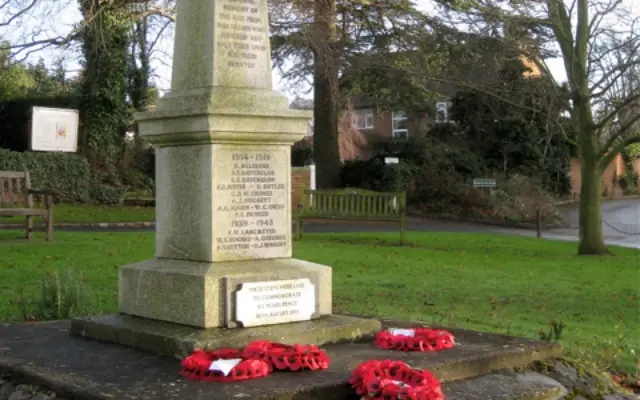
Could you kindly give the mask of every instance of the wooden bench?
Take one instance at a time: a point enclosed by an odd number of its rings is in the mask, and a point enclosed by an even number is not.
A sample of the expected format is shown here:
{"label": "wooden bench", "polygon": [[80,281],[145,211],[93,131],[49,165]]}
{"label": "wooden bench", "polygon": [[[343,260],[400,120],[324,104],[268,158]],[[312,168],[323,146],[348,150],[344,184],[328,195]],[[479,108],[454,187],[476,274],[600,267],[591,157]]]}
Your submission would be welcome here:
{"label": "wooden bench", "polygon": [[[28,171],[22,172],[0,171],[0,217],[17,216],[22,216],[26,217],[26,238],[31,240],[33,228],[33,217],[41,216],[45,218],[46,222],[46,241],[53,241],[53,191],[47,190],[35,189],[31,188],[30,176]],[[33,195],[39,196],[43,196],[45,209],[34,208]]]}
{"label": "wooden bench", "polygon": [[380,192],[358,189],[341,189],[339,190],[305,190],[305,194],[295,216],[296,222],[296,239],[300,240],[302,236],[302,225],[305,220],[342,220],[381,221],[398,222],[400,227],[400,240],[401,244],[405,242],[406,206],[406,196],[404,192],[396,193]]}

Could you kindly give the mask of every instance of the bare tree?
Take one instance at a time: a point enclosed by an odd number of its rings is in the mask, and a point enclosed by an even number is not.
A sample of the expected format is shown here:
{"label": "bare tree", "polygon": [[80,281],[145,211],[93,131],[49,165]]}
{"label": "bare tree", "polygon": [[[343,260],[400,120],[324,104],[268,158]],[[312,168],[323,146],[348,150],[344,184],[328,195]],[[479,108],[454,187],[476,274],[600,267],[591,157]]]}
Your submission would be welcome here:
{"label": "bare tree", "polygon": [[[79,54],[79,43],[82,39],[82,34],[86,26],[92,23],[96,15],[90,18],[84,18],[78,7],[77,0],[4,0],[0,5],[0,36],[9,43],[5,49],[10,50],[12,59],[19,61],[25,60],[32,55],[48,50],[58,49],[62,52]],[[101,4],[118,4],[130,11],[132,20],[143,21],[148,21],[150,37],[148,39],[151,48],[167,32],[168,28],[175,20],[176,0],[104,0]]]}
{"label": "bare tree", "polygon": [[[440,19],[448,26],[465,26],[470,31],[480,32],[500,38],[534,63],[536,67],[550,76],[542,59],[555,53],[561,57],[568,81],[569,101],[569,129],[565,130],[565,138],[576,145],[581,162],[580,221],[579,254],[603,254],[607,252],[602,233],[601,212],[602,177],[605,169],[620,151],[630,144],[640,142],[640,133],[637,129],[640,113],[636,112],[640,98],[639,86],[626,84],[623,77],[636,74],[640,63],[640,47],[639,12],[631,9],[632,1],[615,0],[524,0],[516,2],[501,0],[463,0],[459,1],[437,0],[446,12]],[[534,40],[539,46],[522,46],[523,40]]]}

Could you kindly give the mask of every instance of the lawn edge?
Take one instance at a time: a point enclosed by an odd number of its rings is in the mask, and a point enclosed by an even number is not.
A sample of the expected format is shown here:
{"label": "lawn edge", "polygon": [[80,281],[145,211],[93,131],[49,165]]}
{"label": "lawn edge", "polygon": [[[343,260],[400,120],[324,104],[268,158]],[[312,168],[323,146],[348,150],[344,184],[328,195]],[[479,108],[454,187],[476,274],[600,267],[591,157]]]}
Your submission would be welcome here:
{"label": "lawn edge", "polygon": [[[101,222],[97,223],[62,223],[54,224],[54,228],[101,228],[105,229],[110,228],[153,228],[157,224],[154,222]],[[8,224],[0,224],[0,229],[24,229],[24,224],[10,223]],[[39,224],[34,227],[37,228],[44,228],[45,224]]]}

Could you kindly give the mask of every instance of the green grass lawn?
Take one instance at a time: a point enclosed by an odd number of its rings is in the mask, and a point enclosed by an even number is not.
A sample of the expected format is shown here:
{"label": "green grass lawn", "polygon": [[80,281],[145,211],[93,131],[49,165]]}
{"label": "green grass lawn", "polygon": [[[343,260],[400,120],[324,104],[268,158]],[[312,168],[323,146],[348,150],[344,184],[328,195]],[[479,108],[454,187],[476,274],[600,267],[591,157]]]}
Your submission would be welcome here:
{"label": "green grass lawn", "polygon": [[[615,256],[599,257],[577,257],[575,244],[516,237],[452,233],[409,233],[410,246],[400,247],[391,244],[398,238],[396,233],[384,234],[353,234],[307,235],[304,241],[295,243],[295,257],[333,266],[335,312],[352,313],[413,320],[535,338],[540,329],[547,331],[550,319],[567,324],[561,339],[571,354],[602,362],[617,359],[609,352],[622,352],[614,367],[632,371],[635,360],[630,350],[640,351],[640,250],[613,248]],[[28,297],[38,294],[39,281],[49,270],[60,271],[71,267],[83,273],[91,289],[96,313],[116,311],[118,266],[154,257],[154,233],[57,233],[57,242],[12,243],[11,238],[20,238],[22,231],[0,231],[0,319],[11,320],[21,319],[19,308],[10,304],[22,289]]]}
{"label": "green grass lawn", "polygon": [[[155,221],[155,207],[108,207],[96,205],[82,205],[56,204],[54,207],[54,223],[96,223],[109,222],[113,223],[120,222],[151,222]],[[13,223],[22,224],[26,221],[24,217],[0,217],[0,224],[8,224]],[[36,223],[42,222],[42,218],[35,218]]]}

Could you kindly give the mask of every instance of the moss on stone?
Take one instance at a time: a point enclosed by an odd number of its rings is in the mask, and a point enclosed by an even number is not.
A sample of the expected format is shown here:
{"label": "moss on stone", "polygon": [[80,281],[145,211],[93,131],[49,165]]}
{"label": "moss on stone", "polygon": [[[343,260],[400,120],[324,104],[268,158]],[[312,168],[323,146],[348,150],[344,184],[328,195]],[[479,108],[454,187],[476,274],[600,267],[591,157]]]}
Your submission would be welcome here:
{"label": "moss on stone", "polygon": [[581,360],[569,358],[564,358],[560,359],[550,360],[536,362],[530,366],[532,370],[545,374],[557,380],[561,383],[569,390],[569,394],[565,398],[565,400],[575,400],[581,397],[590,400],[602,400],[605,396],[610,395],[631,394],[626,389],[614,382],[609,373],[600,370],[591,363]]}

